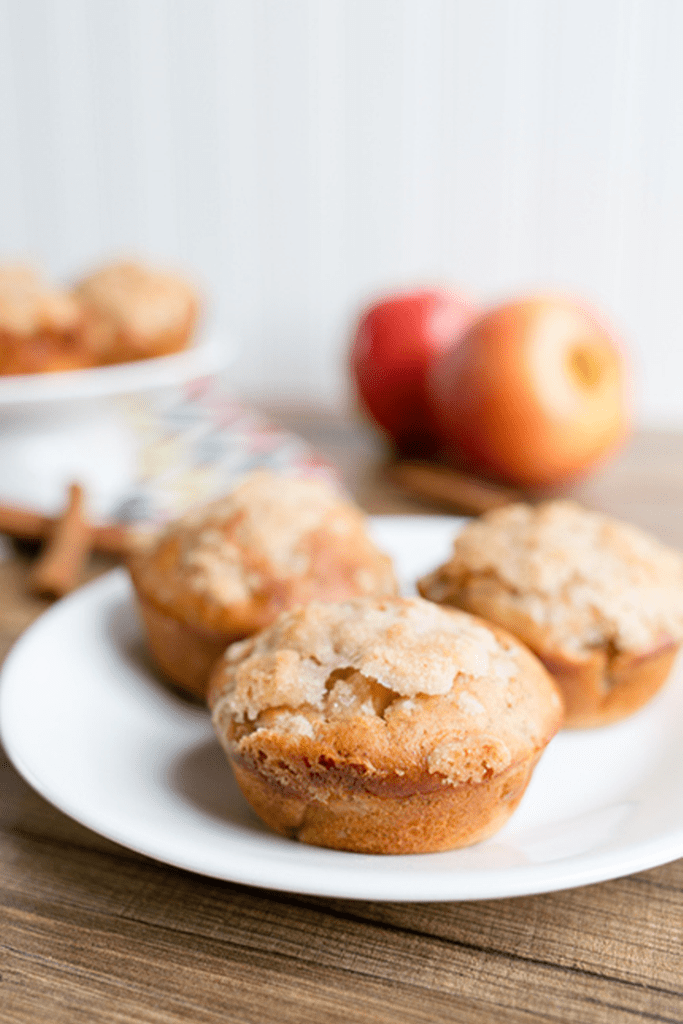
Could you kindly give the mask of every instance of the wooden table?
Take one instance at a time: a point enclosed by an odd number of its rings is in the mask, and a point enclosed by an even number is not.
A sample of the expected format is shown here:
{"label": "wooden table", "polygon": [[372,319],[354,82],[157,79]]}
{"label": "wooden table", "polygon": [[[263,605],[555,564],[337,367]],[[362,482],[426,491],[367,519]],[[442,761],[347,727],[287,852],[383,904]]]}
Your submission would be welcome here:
{"label": "wooden table", "polygon": [[[189,874],[138,856],[79,826],[36,795],[3,757],[0,772],[0,1023],[123,1022],[340,1022],[584,1022],[683,1021],[683,860],[624,879],[548,895],[483,902],[417,904],[379,903],[317,898],[251,889]],[[673,434],[640,434],[607,469],[575,492],[587,503],[643,524],[666,540],[683,546],[683,438]],[[339,464],[358,500],[372,512],[414,512],[426,509],[381,479],[381,452],[373,433],[352,423],[295,413],[280,416]],[[2,653],[46,606],[23,592],[28,560],[14,554],[0,564],[0,641]],[[90,566],[93,574],[107,566],[100,561]]]}

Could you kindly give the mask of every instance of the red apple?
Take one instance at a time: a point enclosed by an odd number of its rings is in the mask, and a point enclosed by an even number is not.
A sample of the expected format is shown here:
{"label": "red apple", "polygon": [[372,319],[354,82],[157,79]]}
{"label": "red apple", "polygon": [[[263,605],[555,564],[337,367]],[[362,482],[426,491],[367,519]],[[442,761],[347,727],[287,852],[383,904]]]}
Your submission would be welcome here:
{"label": "red apple", "polygon": [[541,488],[558,485],[584,473],[619,444],[629,431],[626,357],[606,327],[589,310],[565,298],[541,297],[515,302],[491,310],[470,326],[457,346],[445,353],[432,367],[428,383],[429,401],[436,427],[447,454],[477,472],[518,485]]}
{"label": "red apple", "polygon": [[416,451],[425,446],[433,446],[425,386],[426,373],[435,358],[456,342],[464,329],[476,315],[473,305],[462,296],[442,289],[430,289],[389,295],[369,306],[360,318],[350,353],[350,367],[361,403],[367,413],[396,443],[400,450]]}

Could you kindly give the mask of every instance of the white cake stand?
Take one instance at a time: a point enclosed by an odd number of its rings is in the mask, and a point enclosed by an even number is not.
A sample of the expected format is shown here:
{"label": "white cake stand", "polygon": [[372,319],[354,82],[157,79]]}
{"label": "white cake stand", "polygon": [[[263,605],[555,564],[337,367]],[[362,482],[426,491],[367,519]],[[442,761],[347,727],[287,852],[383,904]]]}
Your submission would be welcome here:
{"label": "white cake stand", "polygon": [[137,438],[122,408],[122,397],[175,387],[223,371],[235,356],[235,345],[229,337],[210,330],[202,333],[191,348],[173,355],[123,364],[68,372],[0,377],[0,502],[25,506],[53,515],[63,506],[67,485],[76,480],[86,487],[90,513],[97,519],[108,519],[122,494],[134,481],[137,473]]}

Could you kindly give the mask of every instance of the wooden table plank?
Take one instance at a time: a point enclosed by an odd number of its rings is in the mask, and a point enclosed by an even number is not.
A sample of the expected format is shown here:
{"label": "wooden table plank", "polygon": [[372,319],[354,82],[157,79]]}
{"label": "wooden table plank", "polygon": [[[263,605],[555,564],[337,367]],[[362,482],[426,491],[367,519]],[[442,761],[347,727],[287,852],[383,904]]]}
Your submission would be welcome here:
{"label": "wooden table plank", "polygon": [[[425,989],[422,999],[431,1005],[431,994],[478,1000],[505,1012],[526,1008],[530,987],[553,1002],[546,1019],[581,1020],[580,1008],[593,1007],[590,1020],[626,1020],[636,1011],[644,1018],[677,1020],[681,1005],[681,919],[679,907],[683,867],[680,863],[632,878],[561,894],[481,903],[389,904],[315,899],[249,890],[129,858],[122,864],[116,848],[93,857],[91,850],[62,843],[44,842],[38,854],[31,843],[19,858],[1,847],[2,939],[12,948],[14,935],[24,943],[21,958],[7,966],[31,977],[44,961],[50,973],[61,970],[75,986],[110,974],[130,987],[140,986],[140,961],[151,988],[176,997],[186,970],[201,970],[208,998],[222,958],[237,967],[287,974],[295,989],[299,975],[317,974],[327,990],[338,987],[338,974],[346,972],[358,991],[359,980],[385,985],[388,1006],[408,1006],[415,989]],[[631,920],[623,920],[623,909],[628,901]],[[667,931],[659,926],[668,914]],[[154,970],[155,957],[163,966]]]}
{"label": "wooden table plank", "polygon": [[[251,889],[197,876],[157,863],[107,841],[67,818],[30,789],[5,759],[0,763],[0,1022],[43,1024],[221,1021],[295,1024],[316,1020],[378,1024],[388,1021],[572,1022],[683,1021],[683,860],[627,878],[560,893],[495,901],[417,904],[325,899]],[[573,491],[588,504],[636,521],[683,547],[683,438],[673,434],[642,434],[602,473]],[[426,510],[381,476],[383,452],[372,432],[354,424],[298,413],[281,413],[282,423],[301,432],[340,466],[348,487],[370,512],[413,512]],[[0,565],[0,655],[47,604],[23,593],[28,561],[14,556]],[[105,566],[100,561],[89,568],[94,575]]]}

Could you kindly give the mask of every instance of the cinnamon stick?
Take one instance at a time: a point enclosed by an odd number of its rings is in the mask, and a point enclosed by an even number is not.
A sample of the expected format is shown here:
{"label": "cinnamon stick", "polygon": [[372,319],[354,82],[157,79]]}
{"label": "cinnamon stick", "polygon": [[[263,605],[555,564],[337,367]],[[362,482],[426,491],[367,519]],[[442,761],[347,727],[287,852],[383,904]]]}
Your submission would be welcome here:
{"label": "cinnamon stick", "polygon": [[41,596],[58,598],[70,592],[79,584],[84,566],[91,549],[92,539],[92,528],[85,515],[85,497],[83,489],[79,484],[72,484],[69,488],[67,504],[62,514],[56,521],[42,553],[38,556],[29,579],[29,588],[32,593]]}
{"label": "cinnamon stick", "polygon": [[398,461],[387,466],[387,474],[391,480],[416,497],[437,503],[461,514],[479,514],[512,502],[528,500],[522,493],[513,489],[484,481],[448,467],[421,461]]}
{"label": "cinnamon stick", "polygon": [[[57,519],[24,507],[0,504],[0,533],[23,540],[46,540],[53,533]],[[131,539],[130,532],[123,527],[114,525],[99,525],[92,528],[91,543],[93,550],[117,556],[125,555],[130,551]]]}

